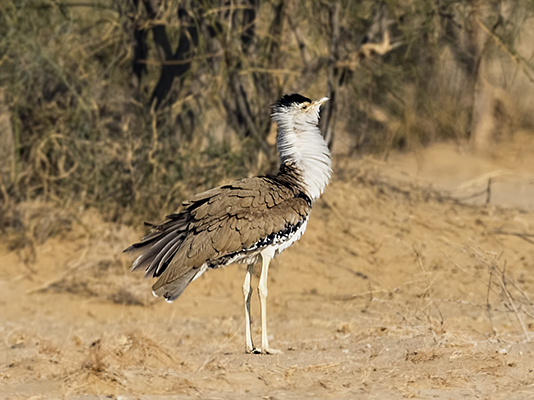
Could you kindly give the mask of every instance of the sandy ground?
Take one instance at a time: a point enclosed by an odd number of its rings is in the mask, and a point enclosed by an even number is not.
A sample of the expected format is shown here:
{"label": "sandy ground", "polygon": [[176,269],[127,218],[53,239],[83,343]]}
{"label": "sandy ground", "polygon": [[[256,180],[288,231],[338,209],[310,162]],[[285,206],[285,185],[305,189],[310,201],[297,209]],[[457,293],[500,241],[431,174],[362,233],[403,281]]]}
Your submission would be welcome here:
{"label": "sandy ground", "polygon": [[[336,177],[314,209],[305,237],[273,263],[269,281],[268,315],[271,346],[281,349],[284,354],[269,356],[244,354],[244,319],[241,287],[246,267],[238,265],[204,274],[172,306],[150,296],[151,281],[128,271],[130,261],[120,251],[141,235],[143,231],[103,222],[95,212],[81,211],[75,219],[70,211],[56,210],[45,204],[29,204],[20,214],[27,227],[18,234],[11,232],[0,245],[0,399],[103,399],[265,398],[270,399],[325,398],[348,399],[513,399],[534,398],[534,307],[529,297],[534,296],[534,279],[531,275],[534,259],[534,156],[531,147],[522,144],[490,157],[466,155],[452,145],[439,145],[411,154],[395,154],[388,159],[336,160]],[[257,294],[253,296],[254,338],[260,342]],[[45,241],[43,231],[54,236]]]}

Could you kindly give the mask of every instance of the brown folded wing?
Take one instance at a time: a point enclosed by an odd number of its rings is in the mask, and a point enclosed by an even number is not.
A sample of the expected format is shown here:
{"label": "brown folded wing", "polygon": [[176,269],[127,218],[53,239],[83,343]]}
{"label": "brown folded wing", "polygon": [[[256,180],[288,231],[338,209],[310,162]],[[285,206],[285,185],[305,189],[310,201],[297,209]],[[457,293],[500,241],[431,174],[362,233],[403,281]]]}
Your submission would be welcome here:
{"label": "brown folded wing", "polygon": [[155,295],[164,295],[167,300],[173,300],[178,297],[203,265],[214,267],[225,264],[229,258],[254,247],[258,242],[291,226],[295,226],[308,215],[311,205],[308,198],[303,194],[298,185],[288,184],[286,180],[277,176],[245,179],[201,193],[184,203],[176,213],[168,216],[166,221],[158,225],[151,225],[154,231],[138,243],[133,245],[126,251],[140,249],[142,253],[131,269],[146,268],[146,273],[159,278],[153,287]]}

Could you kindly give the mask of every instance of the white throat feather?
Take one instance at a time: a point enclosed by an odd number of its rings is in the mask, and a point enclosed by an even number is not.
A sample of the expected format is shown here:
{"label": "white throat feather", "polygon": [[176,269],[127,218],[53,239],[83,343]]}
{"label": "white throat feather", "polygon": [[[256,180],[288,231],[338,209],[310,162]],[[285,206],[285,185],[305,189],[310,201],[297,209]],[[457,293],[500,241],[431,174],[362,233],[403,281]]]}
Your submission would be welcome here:
{"label": "white throat feather", "polygon": [[278,125],[277,146],[281,163],[294,167],[299,171],[305,191],[312,201],[318,199],[323,192],[329,181],[332,173],[331,164],[331,155],[327,145],[321,134],[318,126],[319,118],[319,105],[309,107],[305,110],[299,107],[285,107],[277,103],[273,107],[272,119]]}

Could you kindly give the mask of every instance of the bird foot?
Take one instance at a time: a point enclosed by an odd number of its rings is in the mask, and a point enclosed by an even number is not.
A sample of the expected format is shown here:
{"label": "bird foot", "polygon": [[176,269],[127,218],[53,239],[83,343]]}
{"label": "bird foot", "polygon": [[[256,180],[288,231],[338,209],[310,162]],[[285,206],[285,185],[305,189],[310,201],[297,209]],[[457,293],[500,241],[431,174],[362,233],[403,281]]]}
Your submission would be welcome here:
{"label": "bird foot", "polygon": [[248,348],[247,350],[246,348],[246,353],[249,354],[261,354],[261,349],[257,348]]}
{"label": "bird foot", "polygon": [[267,354],[271,355],[278,354],[282,354],[284,353],[280,350],[269,348],[265,348],[261,350],[261,354]]}
{"label": "bird foot", "polygon": [[260,354],[264,355],[268,354],[271,355],[278,354],[282,354],[284,353],[280,350],[268,348],[264,349],[258,348],[253,348],[251,349],[247,349],[246,352],[248,354]]}

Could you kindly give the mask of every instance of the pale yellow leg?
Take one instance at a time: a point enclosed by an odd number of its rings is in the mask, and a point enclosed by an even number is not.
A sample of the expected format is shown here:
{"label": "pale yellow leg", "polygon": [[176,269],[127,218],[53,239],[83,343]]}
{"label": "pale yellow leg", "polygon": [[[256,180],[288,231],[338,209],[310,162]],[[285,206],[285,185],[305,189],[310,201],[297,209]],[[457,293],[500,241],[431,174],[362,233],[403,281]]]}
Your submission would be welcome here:
{"label": "pale yellow leg", "polygon": [[268,341],[266,314],[266,300],[268,293],[267,286],[268,274],[268,270],[270,262],[274,255],[274,252],[270,251],[264,251],[261,253],[262,257],[262,269],[260,278],[259,283],[258,290],[260,301],[261,314],[262,336],[262,345],[261,354],[277,354],[282,353],[281,351],[269,348]]}
{"label": "pale yellow leg", "polygon": [[250,304],[252,293],[251,277],[253,272],[253,264],[248,265],[245,279],[243,286],[243,291],[245,303],[245,312],[246,334],[246,352],[249,353],[256,352],[256,349],[254,347],[251,334],[251,323]]}

